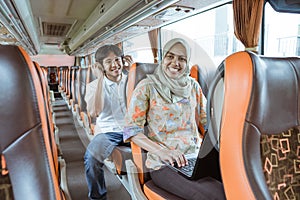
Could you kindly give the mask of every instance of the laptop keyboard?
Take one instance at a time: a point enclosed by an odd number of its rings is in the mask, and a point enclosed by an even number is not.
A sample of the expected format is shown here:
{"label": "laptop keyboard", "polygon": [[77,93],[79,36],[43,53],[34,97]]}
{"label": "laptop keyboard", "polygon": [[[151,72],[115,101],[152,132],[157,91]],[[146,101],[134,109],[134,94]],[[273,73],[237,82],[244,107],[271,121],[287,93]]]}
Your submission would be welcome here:
{"label": "laptop keyboard", "polygon": [[190,172],[194,170],[194,168],[197,158],[191,158],[189,159],[188,160],[188,165],[186,165],[182,167],[177,167],[178,169],[183,171],[186,172]]}

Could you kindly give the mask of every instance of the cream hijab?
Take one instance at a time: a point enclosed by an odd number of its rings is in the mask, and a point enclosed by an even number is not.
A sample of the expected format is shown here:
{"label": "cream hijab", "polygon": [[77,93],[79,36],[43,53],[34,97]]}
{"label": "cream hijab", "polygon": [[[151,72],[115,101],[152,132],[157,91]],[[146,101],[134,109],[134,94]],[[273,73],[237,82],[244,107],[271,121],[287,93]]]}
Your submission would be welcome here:
{"label": "cream hijab", "polygon": [[179,101],[190,96],[192,84],[193,79],[189,76],[190,72],[190,69],[188,64],[190,59],[190,48],[185,40],[184,40],[180,38],[175,38],[166,43],[163,49],[163,57],[164,59],[166,55],[174,45],[178,43],[182,44],[185,48],[186,49],[187,61],[187,65],[185,71],[179,76],[174,79],[170,78],[165,72],[163,64],[161,62],[159,65],[156,69],[153,74],[146,76],[150,79],[155,83],[155,87],[158,92],[162,97],[165,100],[169,103],[174,103]]}

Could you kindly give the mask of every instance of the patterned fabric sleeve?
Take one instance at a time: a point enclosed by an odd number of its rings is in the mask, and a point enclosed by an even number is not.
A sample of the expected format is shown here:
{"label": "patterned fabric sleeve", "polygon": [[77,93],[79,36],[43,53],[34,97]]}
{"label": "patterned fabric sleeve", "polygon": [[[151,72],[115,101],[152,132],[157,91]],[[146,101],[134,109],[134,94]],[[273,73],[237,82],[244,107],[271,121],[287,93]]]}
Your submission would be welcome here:
{"label": "patterned fabric sleeve", "polygon": [[146,121],[146,116],[149,104],[149,88],[146,83],[145,81],[141,81],[137,86],[132,95],[125,118],[125,124],[123,138],[125,142],[128,142],[131,137],[136,135],[139,133],[144,133],[144,125]]}

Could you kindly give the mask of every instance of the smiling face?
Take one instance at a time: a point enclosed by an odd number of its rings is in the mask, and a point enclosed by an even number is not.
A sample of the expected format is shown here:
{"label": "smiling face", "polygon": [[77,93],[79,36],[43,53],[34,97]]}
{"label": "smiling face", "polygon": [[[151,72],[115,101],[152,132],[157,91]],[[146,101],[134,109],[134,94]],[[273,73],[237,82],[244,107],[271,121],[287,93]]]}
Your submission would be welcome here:
{"label": "smiling face", "polygon": [[185,47],[180,43],[176,43],[176,44],[172,46],[168,52],[166,54],[163,60],[162,66],[163,64],[163,69],[167,76],[173,79],[175,79],[185,72],[185,71],[187,67],[187,55]]}
{"label": "smiling face", "polygon": [[121,79],[122,69],[123,69],[123,65],[121,57],[118,57],[115,53],[111,52],[109,52],[109,53],[103,60],[103,65],[106,77],[111,80],[117,82]]}

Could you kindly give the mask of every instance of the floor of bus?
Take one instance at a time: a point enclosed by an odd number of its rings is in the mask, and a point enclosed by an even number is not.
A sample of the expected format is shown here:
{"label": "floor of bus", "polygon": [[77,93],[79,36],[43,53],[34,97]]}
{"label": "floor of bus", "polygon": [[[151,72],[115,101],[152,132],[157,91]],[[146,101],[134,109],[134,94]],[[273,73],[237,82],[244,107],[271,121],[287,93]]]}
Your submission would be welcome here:
{"label": "floor of bus", "polygon": [[[84,171],[83,157],[85,152],[86,147],[89,142],[89,140],[84,130],[73,116],[72,111],[68,107],[66,101],[61,97],[56,95],[55,101],[52,103],[55,116],[55,121],[58,128],[59,140],[60,145],[63,156],[66,162],[66,166],[67,181],[68,187],[72,200],[88,200],[87,196],[88,192]],[[131,199],[129,194],[126,190],[121,183],[118,178],[105,168],[105,177],[107,189],[107,200],[115,200],[122,199],[127,200]]]}

